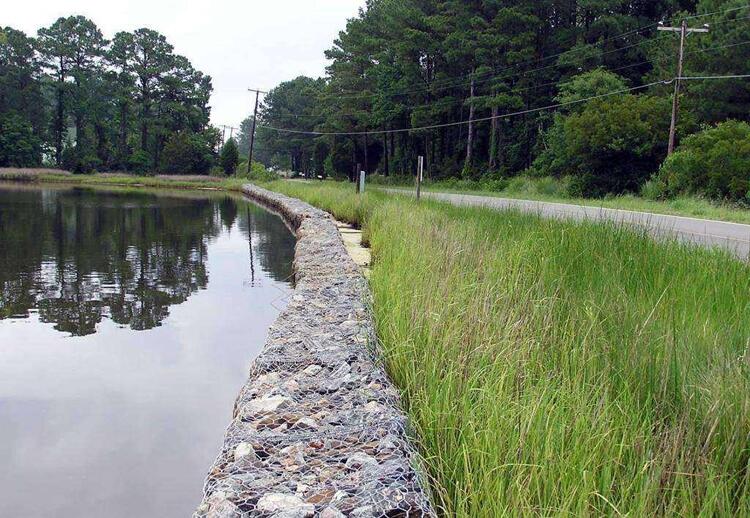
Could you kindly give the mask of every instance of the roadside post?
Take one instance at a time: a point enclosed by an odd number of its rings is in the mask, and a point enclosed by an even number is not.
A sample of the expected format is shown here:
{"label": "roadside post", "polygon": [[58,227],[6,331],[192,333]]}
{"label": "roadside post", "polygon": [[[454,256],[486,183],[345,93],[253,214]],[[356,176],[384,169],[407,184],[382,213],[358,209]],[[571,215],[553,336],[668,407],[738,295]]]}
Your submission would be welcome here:
{"label": "roadside post", "polygon": [[358,188],[357,190],[359,194],[363,194],[365,189],[365,179],[366,175],[365,171],[360,171],[359,175]]}
{"label": "roadside post", "polygon": [[423,156],[418,156],[418,166],[416,182],[416,199],[419,200],[421,195],[421,184],[423,180],[424,158]]}
{"label": "roadside post", "polygon": [[360,192],[360,185],[359,176],[361,169],[361,163],[357,163],[356,168],[353,175],[353,181],[355,182],[355,186],[356,192],[358,195]]}

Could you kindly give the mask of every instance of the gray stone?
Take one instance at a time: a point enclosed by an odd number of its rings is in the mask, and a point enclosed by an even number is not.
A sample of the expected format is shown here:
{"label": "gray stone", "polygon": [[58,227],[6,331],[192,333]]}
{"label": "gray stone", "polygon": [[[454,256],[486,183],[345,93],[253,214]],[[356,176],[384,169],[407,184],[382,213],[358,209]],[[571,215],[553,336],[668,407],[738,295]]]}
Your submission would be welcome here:
{"label": "gray stone", "polygon": [[204,518],[241,518],[242,514],[239,508],[235,504],[228,500],[223,492],[217,492],[210,498],[208,500],[206,505],[207,511]]}
{"label": "gray stone", "polygon": [[367,466],[377,465],[378,461],[373,457],[367,454],[359,452],[356,452],[349,457],[346,462],[346,467],[352,469],[358,469]]}
{"label": "gray stone", "polygon": [[319,513],[319,518],[345,518],[345,516],[342,512],[335,508],[329,506],[322,510],[320,514]]}
{"label": "gray stone", "polygon": [[283,396],[265,396],[260,398],[256,398],[249,401],[242,406],[242,415],[251,417],[258,414],[275,412],[281,409],[288,407],[292,400]]}
{"label": "gray stone", "polygon": [[309,366],[303,371],[306,375],[310,376],[314,376],[318,374],[322,369],[323,368],[319,365],[314,364]]}
{"label": "gray stone", "polygon": [[[242,188],[247,195],[279,212],[297,234],[294,265],[296,285],[290,302],[269,330],[266,345],[250,368],[249,377],[238,398],[233,421],[227,430],[223,450],[208,474],[203,500],[194,517],[200,518],[242,518],[257,516],[281,518],[304,518],[314,515],[317,505],[322,518],[381,516],[384,512],[408,509],[409,516],[436,517],[422,485],[419,457],[409,443],[406,418],[399,406],[399,395],[382,369],[370,306],[372,297],[361,271],[348,256],[335,223],[328,214],[298,200],[247,185]],[[253,511],[242,512],[246,504]]]}
{"label": "gray stone", "polygon": [[315,506],[304,502],[301,498],[294,495],[279,493],[267,493],[260,498],[257,505],[258,512],[273,514],[282,513],[288,513],[284,516],[306,518],[312,516],[315,511]]}
{"label": "gray stone", "polygon": [[350,517],[355,518],[364,518],[375,517],[375,512],[373,506],[364,506],[356,508],[350,513]]}
{"label": "gray stone", "polygon": [[309,417],[303,417],[295,422],[292,428],[297,429],[314,429],[318,427],[318,422],[313,419]]}

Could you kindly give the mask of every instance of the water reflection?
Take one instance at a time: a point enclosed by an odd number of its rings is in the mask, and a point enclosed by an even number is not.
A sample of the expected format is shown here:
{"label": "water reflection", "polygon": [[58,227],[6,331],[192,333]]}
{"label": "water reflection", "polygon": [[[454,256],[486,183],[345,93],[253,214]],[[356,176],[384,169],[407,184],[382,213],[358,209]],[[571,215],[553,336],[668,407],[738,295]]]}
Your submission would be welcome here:
{"label": "water reflection", "polygon": [[0,190],[0,235],[3,245],[0,249],[0,318],[26,318],[36,309],[42,322],[53,323],[56,330],[79,336],[91,335],[104,317],[135,330],[146,330],[158,326],[169,314],[170,306],[182,303],[195,291],[206,288],[209,280],[205,265],[208,240],[216,237],[222,229],[231,229],[239,218],[239,230],[246,235],[257,229],[260,265],[278,281],[290,277],[290,247],[279,247],[268,239],[278,234],[279,219],[255,206],[244,204],[241,211],[232,197],[197,198],[184,195],[167,197],[143,192],[104,192],[81,188],[42,191],[19,188]]}
{"label": "water reflection", "polygon": [[203,479],[221,445],[224,428],[231,418],[232,404],[246,376],[249,363],[261,348],[268,329],[290,292],[294,238],[279,218],[256,206],[224,195],[180,192],[164,194],[0,186],[0,489],[0,517],[49,518],[61,516],[123,518],[132,516],[162,518],[189,516],[200,498]]}

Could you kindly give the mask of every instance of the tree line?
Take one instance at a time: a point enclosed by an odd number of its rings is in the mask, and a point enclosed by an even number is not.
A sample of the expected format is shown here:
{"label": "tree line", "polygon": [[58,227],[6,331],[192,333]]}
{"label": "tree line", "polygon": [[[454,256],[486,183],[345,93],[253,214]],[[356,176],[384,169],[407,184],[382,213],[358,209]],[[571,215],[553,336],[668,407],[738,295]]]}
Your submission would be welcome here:
{"label": "tree line", "polygon": [[[265,163],[311,175],[352,176],[358,165],[370,174],[413,175],[419,154],[425,157],[426,173],[431,179],[456,178],[479,181],[499,180],[523,173],[570,179],[570,190],[585,196],[638,191],[659,169],[665,157],[679,35],[658,31],[659,23],[710,24],[710,32],[687,38],[684,76],[748,72],[750,60],[750,10],[744,0],[664,0],[645,2],[562,0],[370,0],[355,18],[350,19],[326,53],[330,61],[325,78],[299,77],[275,87],[265,98],[259,119],[257,156]],[[750,81],[740,79],[684,83],[677,137],[682,138],[710,125],[733,119],[746,122],[750,117]],[[251,119],[242,124],[240,151],[245,153]],[[278,129],[327,134],[287,133]]]}
{"label": "tree line", "polygon": [[187,58],[175,53],[173,47],[162,34],[147,28],[118,33],[108,41],[94,22],[82,16],[61,17],[48,27],[40,28],[35,38],[11,27],[0,27],[0,166],[34,167],[45,165],[81,172],[108,170],[183,172],[206,172],[215,161],[220,136],[217,130],[209,126],[209,100],[212,90],[211,78],[193,67]]}

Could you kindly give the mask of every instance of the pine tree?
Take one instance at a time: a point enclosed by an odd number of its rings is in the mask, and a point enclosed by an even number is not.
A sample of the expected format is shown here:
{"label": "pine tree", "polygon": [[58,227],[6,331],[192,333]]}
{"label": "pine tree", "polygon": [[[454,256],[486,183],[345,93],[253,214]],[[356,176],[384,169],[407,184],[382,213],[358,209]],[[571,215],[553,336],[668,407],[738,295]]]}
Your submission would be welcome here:
{"label": "pine tree", "polygon": [[230,176],[235,174],[236,172],[239,161],[239,154],[237,145],[233,138],[230,138],[222,147],[220,155],[220,160],[221,166],[225,174]]}

